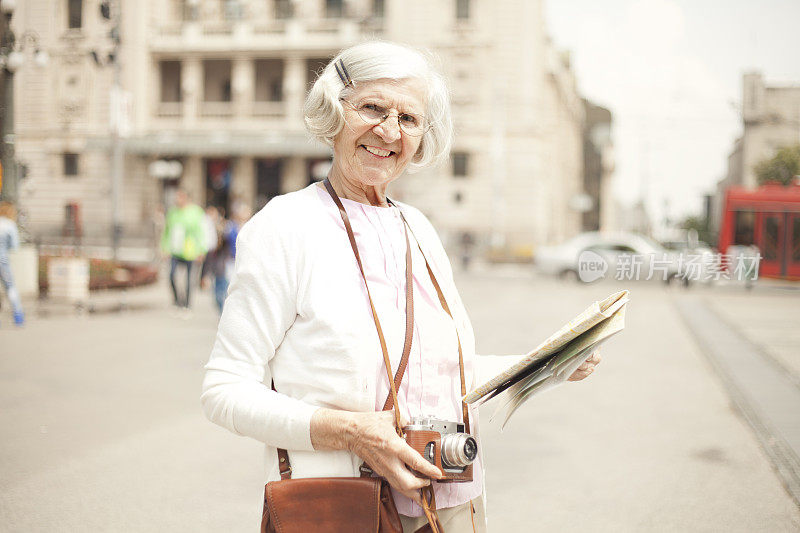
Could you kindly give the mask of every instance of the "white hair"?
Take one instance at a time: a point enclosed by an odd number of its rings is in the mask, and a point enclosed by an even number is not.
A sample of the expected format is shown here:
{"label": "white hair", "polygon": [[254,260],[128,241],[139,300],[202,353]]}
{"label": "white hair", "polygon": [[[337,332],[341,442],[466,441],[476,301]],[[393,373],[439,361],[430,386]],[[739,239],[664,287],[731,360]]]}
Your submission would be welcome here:
{"label": "white hair", "polygon": [[344,126],[344,112],[340,98],[347,89],[337,73],[334,64],[342,60],[349,75],[357,86],[359,82],[381,79],[422,79],[427,93],[425,116],[431,127],[423,134],[420,145],[409,166],[409,173],[440,163],[448,158],[453,139],[453,127],[448,89],[443,76],[433,68],[433,53],[386,41],[367,41],[343,50],[322,70],[307,96],[304,107],[304,121],[309,132],[317,139],[332,147],[334,138]]}

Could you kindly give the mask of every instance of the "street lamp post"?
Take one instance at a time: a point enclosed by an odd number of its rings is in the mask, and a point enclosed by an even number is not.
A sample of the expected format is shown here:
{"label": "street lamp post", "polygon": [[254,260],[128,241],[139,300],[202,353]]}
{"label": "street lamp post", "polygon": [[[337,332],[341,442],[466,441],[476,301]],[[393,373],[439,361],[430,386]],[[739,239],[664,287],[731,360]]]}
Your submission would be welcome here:
{"label": "street lamp post", "polygon": [[17,200],[17,190],[14,139],[14,72],[17,68],[19,59],[14,50],[16,38],[11,28],[11,18],[13,14],[13,1],[9,9],[7,0],[0,5],[5,20],[2,37],[0,43],[0,61],[3,67],[2,137],[0,140],[2,148],[2,175],[3,183],[0,196],[4,200],[16,204]]}
{"label": "street lamp post", "polygon": [[113,44],[113,51],[105,58],[101,59],[101,55],[96,50],[90,53],[98,66],[102,67],[110,64],[113,69],[113,82],[110,94],[111,107],[110,112],[111,166],[111,215],[112,221],[111,236],[113,256],[117,260],[123,232],[122,215],[122,188],[124,173],[124,165],[125,155],[122,137],[127,126],[125,110],[126,100],[122,89],[121,44],[121,8],[122,0],[103,0],[100,5],[100,12],[103,19],[111,21],[113,25],[109,33]]}
{"label": "street lamp post", "polygon": [[112,112],[116,113],[112,130],[112,240],[113,256],[117,260],[122,234],[121,194],[124,169],[124,154],[121,135],[123,126],[123,107],[124,103],[121,85],[121,67],[119,55],[119,26],[120,22],[119,11],[121,1],[116,1],[117,35],[115,39],[114,78],[113,92],[114,96],[114,108]]}
{"label": "street lamp post", "polygon": [[44,66],[48,59],[46,52],[40,49],[38,35],[32,31],[24,31],[20,37],[19,42],[11,27],[11,20],[17,3],[12,0],[2,0],[0,8],[4,21],[0,43],[0,64],[3,74],[2,123],[0,143],[0,156],[2,164],[2,189],[0,189],[0,198],[16,205],[19,199],[18,188],[18,171],[15,153],[14,112],[14,74],[23,64],[25,60],[24,53],[27,47],[32,46],[35,51],[35,58],[37,66]]}

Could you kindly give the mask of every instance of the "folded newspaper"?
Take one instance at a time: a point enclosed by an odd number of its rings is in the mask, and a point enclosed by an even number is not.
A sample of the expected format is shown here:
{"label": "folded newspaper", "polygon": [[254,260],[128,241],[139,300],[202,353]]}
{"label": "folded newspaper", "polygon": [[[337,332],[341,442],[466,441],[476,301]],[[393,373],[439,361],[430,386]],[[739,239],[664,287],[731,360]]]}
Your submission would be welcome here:
{"label": "folded newspaper", "polygon": [[464,397],[465,403],[478,405],[500,395],[502,401],[492,418],[502,411],[504,415],[503,428],[513,413],[526,401],[533,396],[563,383],[606,340],[624,328],[625,307],[629,299],[629,292],[625,290],[613,294],[601,301],[595,302],[527,355],[519,362],[473,390]]}

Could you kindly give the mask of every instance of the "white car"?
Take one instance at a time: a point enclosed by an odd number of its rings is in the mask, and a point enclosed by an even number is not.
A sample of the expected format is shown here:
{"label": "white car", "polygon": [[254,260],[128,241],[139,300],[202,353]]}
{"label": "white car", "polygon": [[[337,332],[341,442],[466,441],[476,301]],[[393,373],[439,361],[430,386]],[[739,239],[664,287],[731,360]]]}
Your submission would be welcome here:
{"label": "white car", "polygon": [[[654,279],[669,282],[679,279],[679,255],[669,251],[656,242],[642,235],[631,233],[611,233],[589,232],[580,234],[560,245],[539,248],[536,253],[535,262],[538,271],[544,274],[587,282],[599,279],[649,280]],[[688,278],[682,280],[688,284]]]}

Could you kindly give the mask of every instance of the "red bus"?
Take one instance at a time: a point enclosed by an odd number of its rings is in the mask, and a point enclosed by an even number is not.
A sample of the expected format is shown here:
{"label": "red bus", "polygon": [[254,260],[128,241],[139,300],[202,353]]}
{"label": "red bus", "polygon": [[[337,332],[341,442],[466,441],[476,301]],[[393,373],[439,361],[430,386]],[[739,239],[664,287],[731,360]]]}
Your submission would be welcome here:
{"label": "red bus", "polygon": [[747,189],[743,187],[732,187],[727,190],[718,244],[718,248],[721,253],[726,253],[729,245],[756,245],[762,255],[759,267],[759,276],[800,280],[800,184],[785,186],[777,184],[767,184],[755,189]]}

